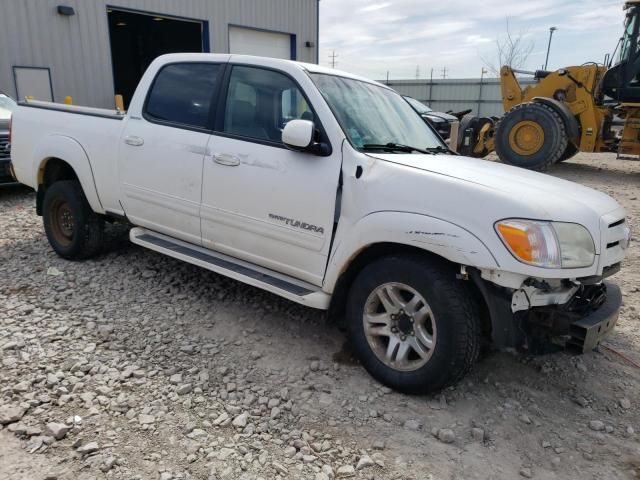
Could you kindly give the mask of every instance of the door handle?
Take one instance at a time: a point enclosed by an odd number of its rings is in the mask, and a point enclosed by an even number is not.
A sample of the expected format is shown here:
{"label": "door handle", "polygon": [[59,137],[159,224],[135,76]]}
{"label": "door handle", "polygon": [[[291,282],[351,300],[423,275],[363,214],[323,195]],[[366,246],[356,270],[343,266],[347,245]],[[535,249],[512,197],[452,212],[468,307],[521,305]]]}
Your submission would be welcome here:
{"label": "door handle", "polygon": [[140,146],[144,145],[144,139],[140,137],[134,136],[129,136],[124,139],[124,141],[127,145],[134,146]]}
{"label": "door handle", "polygon": [[224,166],[240,166],[240,159],[234,155],[228,154],[214,154],[213,156],[214,162]]}

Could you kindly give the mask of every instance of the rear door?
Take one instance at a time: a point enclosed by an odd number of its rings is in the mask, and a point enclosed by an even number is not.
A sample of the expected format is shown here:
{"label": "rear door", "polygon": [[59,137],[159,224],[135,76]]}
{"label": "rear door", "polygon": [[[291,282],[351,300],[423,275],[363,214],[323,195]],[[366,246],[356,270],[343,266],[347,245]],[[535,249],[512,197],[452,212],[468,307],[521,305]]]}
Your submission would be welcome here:
{"label": "rear door", "polygon": [[141,112],[130,112],[129,120],[122,138],[119,160],[120,182],[125,211],[129,219],[135,224],[197,244],[201,244],[201,236],[199,212],[201,196],[203,162],[211,131],[210,127],[216,99],[218,84],[222,75],[224,63],[170,63],[161,68],[151,86]]}
{"label": "rear door", "polygon": [[251,65],[231,65],[222,92],[216,128],[209,145],[211,156],[204,161],[201,216],[202,220],[203,245],[321,286],[331,241],[341,160],[340,152],[335,150],[327,157],[289,150],[281,142],[282,128],[291,119],[313,120],[321,133],[322,126],[312,106],[295,80],[282,71]]}

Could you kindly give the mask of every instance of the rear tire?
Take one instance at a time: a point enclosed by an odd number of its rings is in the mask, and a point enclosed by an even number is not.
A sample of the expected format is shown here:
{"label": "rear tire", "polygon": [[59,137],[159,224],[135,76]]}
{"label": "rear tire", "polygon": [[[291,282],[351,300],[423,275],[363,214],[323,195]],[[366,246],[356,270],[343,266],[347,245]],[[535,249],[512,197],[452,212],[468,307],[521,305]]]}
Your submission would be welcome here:
{"label": "rear tire", "polygon": [[545,170],[560,159],[567,149],[569,142],[566,127],[560,115],[550,106],[540,103],[524,103],[513,108],[499,123],[496,129],[495,142],[496,152],[503,163],[534,170]]}
{"label": "rear tire", "polygon": [[460,380],[471,368],[478,357],[481,344],[481,325],[477,306],[467,286],[455,278],[455,270],[443,262],[434,261],[415,255],[401,255],[382,258],[364,268],[356,278],[350,290],[347,305],[347,323],[354,350],[366,370],[378,381],[400,392],[418,394],[436,391]]}
{"label": "rear tire", "polygon": [[50,244],[56,253],[62,257],[71,260],[85,259],[95,255],[101,250],[103,241],[104,221],[100,216],[93,212],[77,180],[65,180],[53,183],[45,190],[43,205],[43,222],[45,231]]}

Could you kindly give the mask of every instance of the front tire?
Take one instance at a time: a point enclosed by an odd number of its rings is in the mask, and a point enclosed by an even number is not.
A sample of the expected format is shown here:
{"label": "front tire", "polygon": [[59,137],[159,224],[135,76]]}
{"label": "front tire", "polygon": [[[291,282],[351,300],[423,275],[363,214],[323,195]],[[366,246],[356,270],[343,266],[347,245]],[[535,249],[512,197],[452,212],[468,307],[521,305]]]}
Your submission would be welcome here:
{"label": "front tire", "polygon": [[508,112],[502,120],[497,125],[495,137],[495,149],[501,161],[508,164],[529,169],[543,171],[556,162],[565,154],[569,141],[565,125],[561,117],[555,109],[545,104],[532,102],[518,105]]}
{"label": "front tire", "polygon": [[43,218],[44,228],[49,242],[55,252],[62,257],[71,260],[85,259],[95,255],[100,251],[103,242],[104,222],[100,216],[93,212],[77,180],[66,180],[53,183],[45,191],[43,205]]}
{"label": "front tire", "polygon": [[481,342],[481,330],[478,309],[464,283],[455,277],[455,270],[447,264],[417,256],[405,255],[385,257],[372,263],[360,272],[350,290],[347,308],[347,319],[350,336],[356,354],[367,371],[380,382],[400,392],[418,394],[436,391],[458,381],[467,373],[478,358]]}

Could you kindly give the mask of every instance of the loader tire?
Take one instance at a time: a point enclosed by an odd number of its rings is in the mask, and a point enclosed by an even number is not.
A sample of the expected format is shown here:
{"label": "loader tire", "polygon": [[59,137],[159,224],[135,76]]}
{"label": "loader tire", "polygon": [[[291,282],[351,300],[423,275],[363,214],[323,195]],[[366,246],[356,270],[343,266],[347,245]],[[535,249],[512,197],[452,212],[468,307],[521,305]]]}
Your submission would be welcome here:
{"label": "loader tire", "polygon": [[540,103],[525,103],[515,107],[505,115],[496,128],[495,143],[496,152],[503,163],[534,170],[544,171],[551,165],[559,161],[567,150],[569,142],[566,127],[560,115],[553,107]]}
{"label": "loader tire", "polygon": [[579,150],[573,143],[569,142],[565,151],[561,157],[558,161],[558,163],[573,158],[578,152],[579,154]]}

